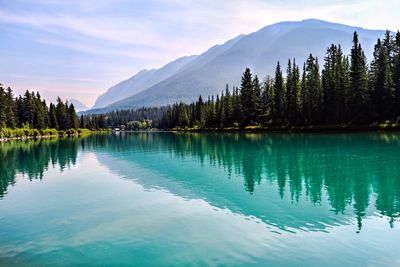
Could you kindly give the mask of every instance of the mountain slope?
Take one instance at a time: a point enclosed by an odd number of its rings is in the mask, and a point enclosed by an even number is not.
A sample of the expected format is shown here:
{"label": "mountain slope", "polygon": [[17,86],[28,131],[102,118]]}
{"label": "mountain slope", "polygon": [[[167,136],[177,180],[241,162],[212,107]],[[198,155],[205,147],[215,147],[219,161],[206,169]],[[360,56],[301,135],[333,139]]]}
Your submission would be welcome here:
{"label": "mountain slope", "polygon": [[173,75],[136,94],[107,106],[105,110],[136,108],[144,106],[157,106],[169,104],[178,101],[193,101],[200,95],[206,96],[219,93],[225,88],[226,83],[233,85],[239,85],[241,75],[245,68],[250,67],[261,79],[268,75],[273,75],[276,62],[280,61],[284,69],[288,58],[296,58],[297,63],[301,65],[310,53],[318,57],[322,66],[326,49],[332,42],[341,44],[346,54],[350,51],[354,30],[359,33],[360,40],[367,56],[371,56],[375,40],[383,36],[383,31],[370,30],[312,19],[298,22],[282,22],[265,27],[255,33],[240,36],[229,41],[222,45],[211,48],[183,67]]}
{"label": "mountain slope", "polygon": [[73,104],[76,111],[77,112],[84,111],[88,109],[88,107],[84,104],[78,100],[76,99],[69,99],[68,102]]}
{"label": "mountain slope", "polygon": [[176,73],[180,69],[184,66],[189,63],[197,57],[195,56],[186,56],[178,59],[166,65],[159,69],[144,70],[140,71],[136,74],[130,78],[119,83],[109,89],[103,94],[98,97],[92,109],[102,108],[106,106],[115,102],[136,94],[154,85]]}

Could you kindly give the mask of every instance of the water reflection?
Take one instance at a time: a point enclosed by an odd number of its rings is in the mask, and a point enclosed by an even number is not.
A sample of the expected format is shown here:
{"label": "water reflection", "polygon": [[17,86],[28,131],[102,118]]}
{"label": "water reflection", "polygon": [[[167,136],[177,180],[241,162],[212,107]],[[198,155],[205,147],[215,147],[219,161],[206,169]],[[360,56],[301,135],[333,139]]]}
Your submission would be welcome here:
{"label": "water reflection", "polygon": [[[41,178],[48,166],[58,164],[62,169],[76,162],[78,150],[89,150],[98,153],[106,153],[109,168],[114,168],[118,161],[125,161],[129,164],[138,164],[144,167],[157,169],[158,173],[168,174],[167,178],[189,186],[217,206],[239,205],[243,213],[262,217],[268,212],[270,223],[280,224],[282,220],[273,220],[273,216],[279,217],[268,204],[270,196],[265,195],[263,199],[254,196],[258,188],[272,188],[283,202],[285,198],[289,198],[291,202],[300,204],[311,203],[316,206],[322,205],[324,201],[329,203],[332,215],[339,217],[350,210],[357,222],[358,230],[362,229],[362,219],[366,217],[371,209],[388,218],[391,228],[400,214],[400,135],[396,134],[307,135],[292,134],[208,134],[135,133],[109,136],[94,136],[84,139],[55,140],[18,142],[0,144],[0,197],[4,197],[7,187],[15,182],[16,173],[24,173],[31,179]],[[185,162],[192,158],[195,164],[190,169],[203,168],[206,173],[200,179],[179,173],[179,165],[169,168],[164,165],[155,166],[153,161],[161,155],[169,155],[163,160],[170,160],[171,166],[173,162]],[[306,210],[299,206],[297,210],[292,210],[296,223],[285,220],[284,224],[299,228],[311,220]],[[234,183],[231,176],[242,177],[242,193],[224,190]],[[223,171],[216,179],[205,179],[214,175],[214,171]],[[128,175],[133,172],[124,167]],[[247,200],[242,196],[247,191]],[[303,221],[299,218],[305,212]],[[260,203],[253,203],[256,198]]]}
{"label": "water reflection", "polygon": [[44,173],[51,164],[53,166],[58,165],[61,171],[70,166],[75,165],[80,142],[78,138],[74,140],[61,139],[59,140],[41,140],[37,141],[31,140],[11,142],[0,143],[0,199],[3,198],[7,191],[8,186],[15,184],[15,179],[18,174],[24,174],[29,180],[38,179],[42,179]]}

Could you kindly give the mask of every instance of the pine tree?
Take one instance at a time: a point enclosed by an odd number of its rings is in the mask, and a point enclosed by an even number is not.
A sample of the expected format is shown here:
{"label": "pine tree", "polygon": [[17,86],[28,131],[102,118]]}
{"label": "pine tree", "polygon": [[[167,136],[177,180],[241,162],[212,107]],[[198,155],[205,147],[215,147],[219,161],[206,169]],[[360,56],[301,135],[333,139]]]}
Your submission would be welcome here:
{"label": "pine tree", "polygon": [[199,96],[199,98],[197,102],[196,109],[196,117],[199,123],[199,126],[202,127],[205,125],[205,109],[203,100],[201,96]]}
{"label": "pine tree", "polygon": [[261,113],[262,108],[261,89],[261,85],[257,75],[256,75],[254,79],[253,80],[253,105],[252,103],[253,108],[252,112],[253,112],[251,119],[254,123],[258,123],[260,122],[259,118],[259,114]]}
{"label": "pine tree", "polygon": [[307,112],[306,116],[308,123],[313,125],[322,123],[323,100],[323,96],[322,87],[319,70],[318,59],[313,57],[311,53],[307,60],[305,68],[306,73],[305,78],[305,89],[307,98],[306,101],[306,106]]}
{"label": "pine tree", "polygon": [[300,91],[299,96],[299,114],[300,112],[299,119],[299,123],[304,125],[305,123],[306,125],[309,120],[309,109],[310,111],[309,97],[307,89],[308,88],[306,82],[306,67],[304,62],[303,67],[302,75]]}
{"label": "pine tree", "polygon": [[11,128],[15,128],[17,126],[16,109],[16,102],[15,102],[13,93],[10,87],[8,87],[5,96],[5,102],[6,104],[5,111],[7,115],[6,122],[7,127]]}
{"label": "pine tree", "polygon": [[336,63],[335,77],[337,77],[336,92],[335,97],[336,95],[336,123],[345,122],[348,114],[349,114],[348,109],[348,95],[350,80],[350,75],[348,57],[344,56],[343,51],[339,44],[338,49]]}
{"label": "pine tree", "polygon": [[69,125],[67,121],[68,120],[67,115],[67,108],[63,101],[58,97],[57,100],[56,110],[57,124],[60,130],[65,130],[69,129]]}
{"label": "pine tree", "polygon": [[49,124],[50,128],[57,129],[59,129],[57,120],[56,109],[55,105],[52,103],[50,103],[49,110]]}
{"label": "pine tree", "polygon": [[264,125],[270,124],[272,119],[273,105],[273,92],[274,82],[269,75],[267,77],[263,84],[261,98],[261,108],[259,116],[260,123]]}
{"label": "pine tree", "polygon": [[74,105],[71,103],[69,106],[67,111],[70,123],[70,128],[77,129],[79,126],[79,121],[77,116],[76,113]]}
{"label": "pine tree", "polygon": [[281,69],[280,67],[280,63],[278,62],[275,73],[274,100],[273,121],[278,124],[282,123],[283,122],[285,109],[284,108],[284,97],[285,93],[284,82]]}
{"label": "pine tree", "polygon": [[254,117],[255,116],[254,97],[253,81],[251,72],[249,68],[246,68],[245,72],[243,74],[241,82],[240,93],[240,98],[242,107],[243,117],[242,124],[245,125],[249,125]]}
{"label": "pine tree", "polygon": [[294,125],[298,123],[299,118],[298,114],[299,108],[299,94],[301,89],[300,86],[300,76],[298,66],[297,67],[294,59],[293,64],[289,61],[287,71],[286,94],[286,98],[287,120],[290,124]]}
{"label": "pine tree", "polygon": [[366,123],[370,117],[370,113],[371,107],[369,107],[370,99],[370,93],[368,89],[368,78],[367,71],[366,58],[364,53],[358,40],[358,36],[357,32],[354,32],[353,42],[353,46],[351,50],[350,82],[349,95],[349,111],[352,115],[353,122],[358,123]]}
{"label": "pine tree", "polygon": [[80,124],[80,128],[83,129],[85,128],[85,122],[83,114],[82,116],[81,114],[79,122]]}
{"label": "pine tree", "polygon": [[395,109],[395,114],[398,118],[400,115],[400,32],[398,31],[396,35],[394,46],[393,65],[393,81],[395,100],[394,98],[395,105],[394,103]]}
{"label": "pine tree", "polygon": [[7,110],[6,101],[6,95],[4,89],[0,83],[0,128],[6,127],[6,108]]}
{"label": "pine tree", "polygon": [[225,100],[223,104],[224,106],[224,110],[223,123],[225,127],[228,127],[232,125],[232,115],[233,111],[232,104],[232,99],[231,94],[229,90],[228,84],[226,85],[225,94]]}
{"label": "pine tree", "polygon": [[242,106],[240,98],[239,91],[238,87],[235,87],[233,91],[233,114],[232,116],[233,124],[239,124],[240,121],[242,121]]}
{"label": "pine tree", "polygon": [[46,101],[42,101],[39,92],[36,93],[36,96],[32,91],[32,97],[34,108],[33,106],[34,111],[33,118],[33,127],[37,129],[42,129],[46,127],[47,125],[47,115],[48,117],[47,110],[47,106],[45,102]]}
{"label": "pine tree", "polygon": [[322,72],[323,99],[324,113],[325,121],[329,124],[333,123],[333,124],[338,122],[337,105],[338,84],[338,80],[337,65],[338,65],[337,58],[337,50],[338,50],[336,45],[332,44],[328,49],[326,54],[324,68]]}
{"label": "pine tree", "polygon": [[[383,121],[391,117],[393,113],[394,91],[393,89],[391,65],[391,58],[389,57],[391,54],[391,40],[384,40],[385,45],[381,43],[380,39],[378,39],[374,52],[374,59],[371,64],[370,77],[370,90],[372,94],[371,97],[372,102],[375,113],[375,118],[379,121]],[[390,39],[390,34],[386,38]]]}

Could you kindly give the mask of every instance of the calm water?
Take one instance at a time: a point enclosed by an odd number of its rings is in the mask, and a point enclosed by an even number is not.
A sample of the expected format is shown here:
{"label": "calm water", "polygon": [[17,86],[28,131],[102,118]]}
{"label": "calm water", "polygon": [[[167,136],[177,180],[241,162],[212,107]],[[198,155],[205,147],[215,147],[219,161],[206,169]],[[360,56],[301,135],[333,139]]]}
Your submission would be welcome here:
{"label": "calm water", "polygon": [[31,141],[0,144],[0,266],[72,266],[76,265],[137,266],[223,265],[236,266],[400,266],[400,134],[351,134],[347,135],[223,134],[132,133],[119,135],[97,136],[79,139]]}

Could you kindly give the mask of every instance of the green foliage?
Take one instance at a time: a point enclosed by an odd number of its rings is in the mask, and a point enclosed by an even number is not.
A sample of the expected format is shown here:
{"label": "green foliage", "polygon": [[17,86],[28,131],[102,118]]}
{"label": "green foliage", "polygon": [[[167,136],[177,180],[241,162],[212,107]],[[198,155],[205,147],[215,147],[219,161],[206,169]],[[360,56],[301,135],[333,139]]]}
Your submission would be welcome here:
{"label": "green foliage", "polygon": [[[4,89],[0,83],[0,127],[13,129],[17,127],[21,127],[25,129],[30,128],[41,130],[49,127],[55,129],[65,129],[72,128],[77,129],[79,125],[78,117],[72,104],[68,106],[68,103],[64,103],[59,97],[57,100],[57,106],[51,103],[48,108],[46,103],[40,96],[39,92],[32,92],[26,91],[24,95],[14,98],[11,88]],[[30,136],[33,134],[39,135],[36,132],[27,134]]]}
{"label": "green foliage", "polygon": [[253,80],[251,70],[247,67],[242,75],[240,91],[236,88],[231,91],[227,87],[220,97],[210,97],[204,103],[201,96],[198,101],[190,104],[177,103],[168,107],[161,121],[161,127],[168,128],[182,128],[195,126],[199,128],[207,129],[236,127],[241,126],[246,129],[258,129],[257,125],[282,127],[324,125],[366,125],[370,124],[375,125],[386,121],[393,122],[397,121],[400,115],[400,32],[395,35],[387,31],[382,43],[379,39],[375,48],[374,59],[368,68],[365,55],[358,38],[358,33],[354,33],[352,50],[348,57],[344,55],[340,45],[331,45],[327,50],[322,72],[320,70],[318,59],[310,54],[303,67],[302,74],[294,61],[289,60],[285,79],[282,73],[280,63],[277,64],[274,79],[268,77],[261,85],[256,75]]}
{"label": "green foliage", "polygon": [[150,120],[143,120],[141,121],[131,121],[127,123],[127,129],[130,130],[147,130],[151,129],[152,121]]}
{"label": "green foliage", "polygon": [[58,136],[59,133],[57,129],[51,129],[47,128],[38,130],[39,129],[32,129],[24,125],[24,127],[22,128],[17,128],[13,129],[9,128],[1,128],[0,131],[0,138],[14,138],[33,137],[35,138],[40,137],[53,137]]}

